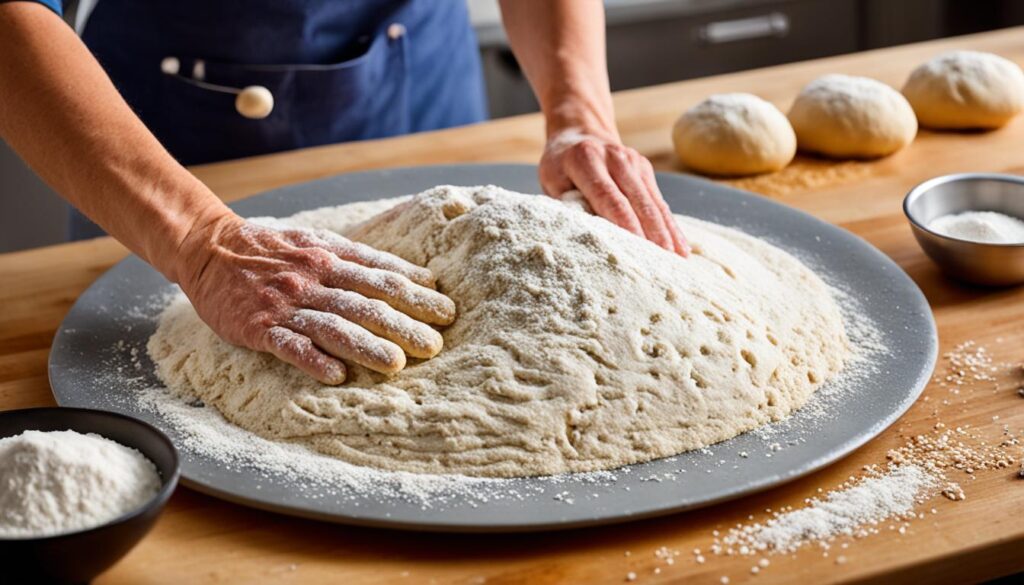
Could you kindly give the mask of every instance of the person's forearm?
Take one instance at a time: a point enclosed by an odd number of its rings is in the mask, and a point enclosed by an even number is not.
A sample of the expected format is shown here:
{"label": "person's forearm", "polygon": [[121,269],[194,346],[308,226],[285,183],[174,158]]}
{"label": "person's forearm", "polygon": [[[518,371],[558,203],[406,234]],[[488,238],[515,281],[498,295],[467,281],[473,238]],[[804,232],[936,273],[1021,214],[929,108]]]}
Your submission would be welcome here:
{"label": "person's forearm", "polygon": [[537,96],[546,119],[549,137],[571,129],[585,133],[617,138],[609,87],[605,53],[604,12],[601,0],[501,0],[503,22],[513,51]]}
{"label": "person's forearm", "polygon": [[190,232],[231,213],[215,195],[168,154],[123,100],[104,71],[73,31],[56,15],[44,7],[33,3],[0,3],[0,136],[57,192],[112,235],[175,282],[188,276],[179,273],[176,255]]}
{"label": "person's forearm", "polygon": [[561,199],[574,190],[582,195],[594,212],[626,230],[682,255],[687,254],[686,242],[661,195],[650,161],[635,150],[623,144],[616,128],[605,54],[604,10],[602,0],[501,0],[503,21],[513,50],[541,105],[546,121],[547,141],[538,169],[540,183],[547,195]]}

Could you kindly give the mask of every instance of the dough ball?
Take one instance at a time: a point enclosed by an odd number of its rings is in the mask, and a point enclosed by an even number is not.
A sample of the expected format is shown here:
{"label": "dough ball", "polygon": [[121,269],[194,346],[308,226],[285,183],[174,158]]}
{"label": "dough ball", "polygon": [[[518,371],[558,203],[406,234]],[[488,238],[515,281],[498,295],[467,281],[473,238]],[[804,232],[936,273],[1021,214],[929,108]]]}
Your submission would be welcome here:
{"label": "dough ball", "polygon": [[912,142],[917,130],[917,122],[912,108],[905,98],[891,87],[873,79],[834,74],[816,79],[803,88],[796,98],[788,115],[796,134],[800,149],[836,158],[872,158],[890,155]]}
{"label": "dough ball", "polygon": [[919,66],[910,75],[902,90],[912,106],[922,126],[939,129],[995,128],[1004,125],[1024,108],[1024,73],[1018,65],[995,54],[971,51],[954,51],[941,54]]}
{"label": "dough ball", "polygon": [[780,170],[792,160],[796,150],[796,136],[786,117],[772,104],[754,95],[744,93],[714,94],[684,113],[674,125],[673,140],[678,159],[689,168],[702,173],[716,175],[750,175]]}

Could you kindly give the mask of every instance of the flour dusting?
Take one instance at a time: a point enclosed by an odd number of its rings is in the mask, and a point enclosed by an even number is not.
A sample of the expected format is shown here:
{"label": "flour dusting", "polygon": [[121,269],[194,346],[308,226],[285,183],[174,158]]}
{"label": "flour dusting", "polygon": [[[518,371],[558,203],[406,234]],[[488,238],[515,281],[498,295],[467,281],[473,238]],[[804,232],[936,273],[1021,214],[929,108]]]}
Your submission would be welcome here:
{"label": "flour dusting", "polygon": [[444,333],[444,352],[431,360],[414,362],[390,377],[354,365],[345,386],[324,386],[269,356],[231,346],[209,331],[182,296],[170,304],[148,346],[160,376],[173,393],[211,406],[234,424],[272,440],[299,444],[354,465],[397,471],[489,477],[517,477],[606,470],[705,447],[790,415],[849,362],[851,353],[840,311],[826,284],[798,260],[771,245],[729,228],[689,218],[679,219],[695,253],[685,260],[592,216],[549,199],[512,193],[495,187],[437,187],[414,197],[314,210],[268,224],[325,229],[368,244],[432,270],[440,290],[455,300],[460,316]]}
{"label": "flour dusting", "polygon": [[806,507],[778,514],[764,523],[753,523],[731,529],[723,541],[727,546],[754,554],[766,551],[779,552],[792,552],[808,542],[828,542],[841,535],[864,536],[878,523],[896,517],[913,516],[914,506],[927,497],[926,489],[938,485],[938,479],[927,470],[913,464],[892,467],[883,473],[877,473],[830,492],[823,499],[812,499]]}

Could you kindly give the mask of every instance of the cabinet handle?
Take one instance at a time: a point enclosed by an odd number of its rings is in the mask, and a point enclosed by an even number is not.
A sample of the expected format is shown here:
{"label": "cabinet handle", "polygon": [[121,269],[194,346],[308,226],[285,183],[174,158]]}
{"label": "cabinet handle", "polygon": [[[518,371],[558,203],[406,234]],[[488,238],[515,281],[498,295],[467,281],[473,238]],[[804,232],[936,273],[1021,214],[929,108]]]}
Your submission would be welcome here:
{"label": "cabinet handle", "polygon": [[787,35],[790,29],[789,17],[779,11],[764,15],[739,19],[719,21],[706,24],[699,29],[698,35],[699,39],[709,44],[720,44],[760,38],[783,37]]}

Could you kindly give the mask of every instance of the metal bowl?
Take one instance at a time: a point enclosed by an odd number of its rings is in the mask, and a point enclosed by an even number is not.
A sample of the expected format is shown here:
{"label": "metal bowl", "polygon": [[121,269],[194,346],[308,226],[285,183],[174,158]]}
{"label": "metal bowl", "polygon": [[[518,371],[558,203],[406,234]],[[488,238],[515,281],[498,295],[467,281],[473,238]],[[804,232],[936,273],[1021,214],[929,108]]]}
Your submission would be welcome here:
{"label": "metal bowl", "polygon": [[905,198],[903,208],[918,242],[927,255],[952,277],[975,284],[990,286],[1007,286],[1024,282],[1024,244],[1004,244],[975,242],[936,233],[927,227],[934,219],[945,215],[970,211],[993,211],[1024,219],[1024,178],[1012,175],[980,173],[963,173],[936,177],[914,187]]}
{"label": "metal bowl", "polygon": [[143,421],[119,414],[79,408],[34,408],[0,413],[0,438],[14,436],[26,430],[53,431],[72,430],[82,433],[95,433],[139,451],[153,462],[161,476],[162,485],[157,494],[142,506],[104,524],[78,531],[36,538],[0,538],[0,583],[21,584],[26,583],[71,584],[86,583],[119,560],[150,530],[175,488],[180,474],[178,455],[170,440],[160,431]]}

